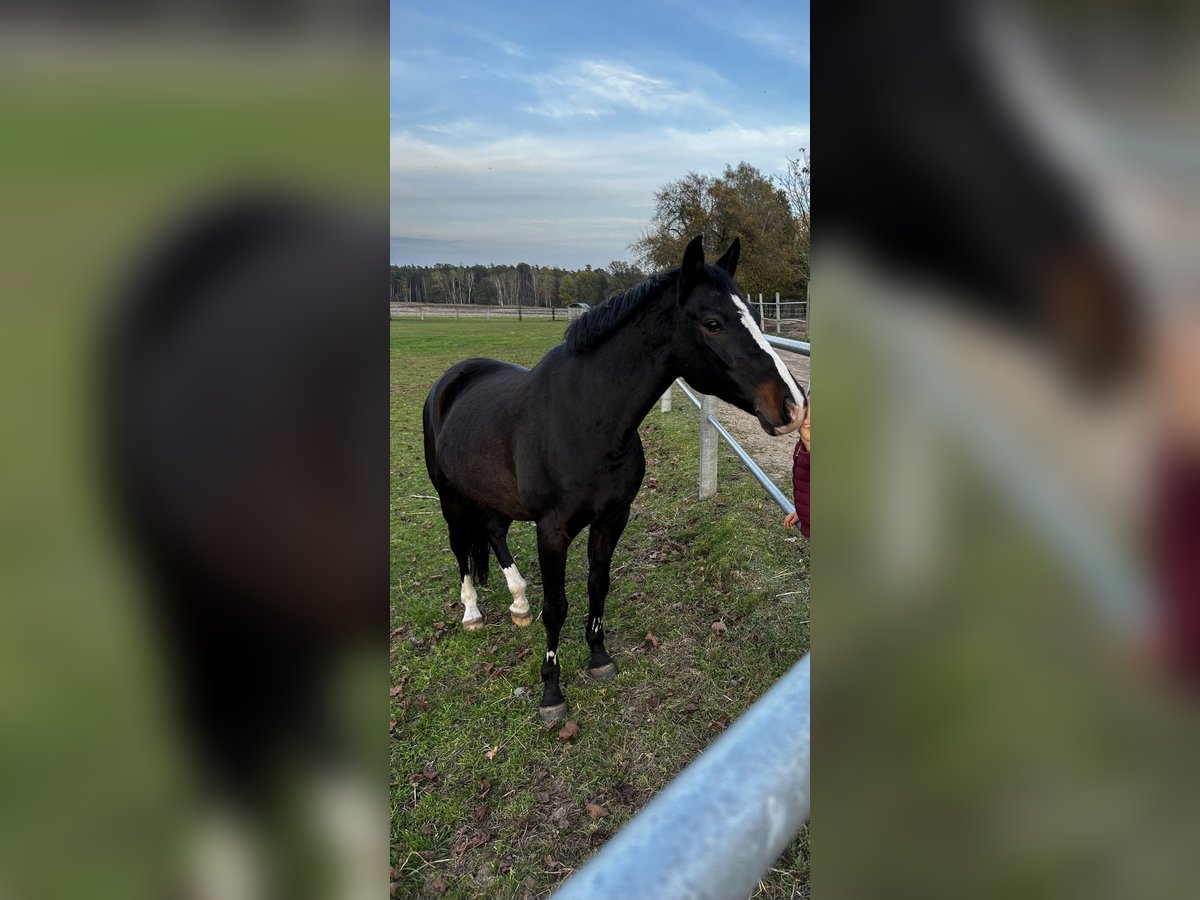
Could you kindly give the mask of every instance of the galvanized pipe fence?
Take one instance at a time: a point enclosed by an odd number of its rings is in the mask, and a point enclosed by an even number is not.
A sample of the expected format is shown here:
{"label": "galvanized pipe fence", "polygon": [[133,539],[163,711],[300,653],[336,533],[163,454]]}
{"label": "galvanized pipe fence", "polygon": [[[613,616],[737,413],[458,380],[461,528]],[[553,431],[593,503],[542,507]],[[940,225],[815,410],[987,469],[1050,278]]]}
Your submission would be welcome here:
{"label": "galvanized pipe fence", "polygon": [[[662,395],[661,408],[664,413],[672,408],[672,388],[676,384],[700,411],[700,455],[699,498],[703,500],[715,495],[717,488],[717,444],[718,438],[724,441],[781,509],[788,514],[796,512],[793,503],[719,421],[717,398],[707,395],[698,396],[682,380],[678,380]],[[806,356],[811,356],[811,343],[766,334],[767,341],[773,346]]]}
{"label": "galvanized pipe fence", "polygon": [[[740,900],[750,896],[762,875],[785,850],[808,817],[810,808],[810,657],[806,654],[724,733],[629,822],[553,895],[556,900],[591,900],[596,897],[627,900]],[[717,398],[708,395],[698,396],[681,381],[675,382],[701,412],[701,499],[716,492],[717,438],[723,439],[779,506],[788,513],[795,511],[792,503],[717,419]],[[808,356],[811,344],[767,335],[770,344]],[[671,411],[672,400],[670,387],[662,397],[662,412]]]}
{"label": "galvanized pipe fence", "polygon": [[627,900],[743,900],[751,895],[760,877],[789,845],[810,813],[810,658],[807,654],[709,747],[613,837],[553,895],[556,900],[595,900],[600,897]]}

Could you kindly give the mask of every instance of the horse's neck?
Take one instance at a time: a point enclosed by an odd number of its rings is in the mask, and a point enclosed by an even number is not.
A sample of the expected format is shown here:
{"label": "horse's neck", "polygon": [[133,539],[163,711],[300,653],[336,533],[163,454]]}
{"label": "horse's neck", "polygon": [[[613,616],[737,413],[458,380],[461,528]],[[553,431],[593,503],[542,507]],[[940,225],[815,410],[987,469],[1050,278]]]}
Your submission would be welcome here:
{"label": "horse's neck", "polygon": [[656,402],[676,376],[671,355],[674,303],[673,298],[661,298],[631,320],[593,352],[587,368],[591,399],[596,405],[596,414],[611,427],[607,434],[617,443],[627,443]]}

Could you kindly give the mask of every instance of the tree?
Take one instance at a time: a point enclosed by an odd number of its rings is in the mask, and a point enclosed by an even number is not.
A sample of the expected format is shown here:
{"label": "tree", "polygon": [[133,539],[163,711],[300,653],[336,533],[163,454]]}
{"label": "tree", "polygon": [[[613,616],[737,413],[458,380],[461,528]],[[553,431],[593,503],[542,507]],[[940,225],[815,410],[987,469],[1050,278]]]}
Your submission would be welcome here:
{"label": "tree", "polygon": [[670,183],[655,193],[655,211],[648,230],[630,247],[649,268],[656,270],[668,268],[678,264],[682,258],[682,252],[688,241],[697,234],[703,234],[711,249],[715,237],[709,227],[713,204],[711,193],[713,179],[692,171],[680,180]]}
{"label": "tree", "polygon": [[797,249],[796,251],[803,279],[807,285],[810,273],[811,193],[811,171],[810,162],[805,148],[800,148],[800,158],[787,160],[787,168],[784,174],[775,178],[787,197],[792,214],[799,226]]}
{"label": "tree", "polygon": [[655,193],[655,211],[649,228],[631,247],[650,268],[661,269],[678,265],[688,240],[702,233],[710,255],[722,252],[735,237],[741,237],[742,251],[737,277],[741,287],[749,293],[778,291],[786,295],[802,292],[807,273],[800,258],[800,223],[793,214],[787,192],[748,163],[742,162],[735,167],[727,166],[721,176],[716,178],[692,172]]}
{"label": "tree", "polygon": [[575,277],[570,274],[565,274],[560,282],[559,289],[559,298],[562,305],[566,306],[578,302],[578,295]]}
{"label": "tree", "polygon": [[575,274],[575,283],[579,300],[593,306],[604,301],[610,295],[608,273],[603,269],[594,269],[590,264]]}
{"label": "tree", "polygon": [[639,266],[620,260],[613,260],[608,267],[610,291],[615,294],[626,290],[644,281],[647,276]]}

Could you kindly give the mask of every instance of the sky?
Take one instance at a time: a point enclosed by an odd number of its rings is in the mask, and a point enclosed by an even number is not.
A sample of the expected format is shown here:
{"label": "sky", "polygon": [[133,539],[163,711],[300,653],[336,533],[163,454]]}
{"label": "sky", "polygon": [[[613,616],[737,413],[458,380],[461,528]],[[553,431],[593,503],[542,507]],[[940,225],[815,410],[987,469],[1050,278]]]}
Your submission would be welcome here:
{"label": "sky", "polygon": [[612,259],[635,260],[629,246],[647,228],[654,209],[654,191],[692,171],[714,176],[743,160],[774,176],[809,143],[809,1],[714,3],[663,0],[537,3],[392,0],[391,21],[391,262],[398,265],[527,263],[575,268],[606,266]]}

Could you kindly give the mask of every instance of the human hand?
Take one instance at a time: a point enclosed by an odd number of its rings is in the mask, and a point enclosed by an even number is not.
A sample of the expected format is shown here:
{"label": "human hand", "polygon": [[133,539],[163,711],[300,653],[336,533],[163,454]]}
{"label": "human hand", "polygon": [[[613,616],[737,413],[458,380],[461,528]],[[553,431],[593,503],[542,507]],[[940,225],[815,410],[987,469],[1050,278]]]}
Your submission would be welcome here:
{"label": "human hand", "polygon": [[783,525],[785,529],[791,529],[795,527],[799,521],[798,516],[795,512],[786,515]]}

